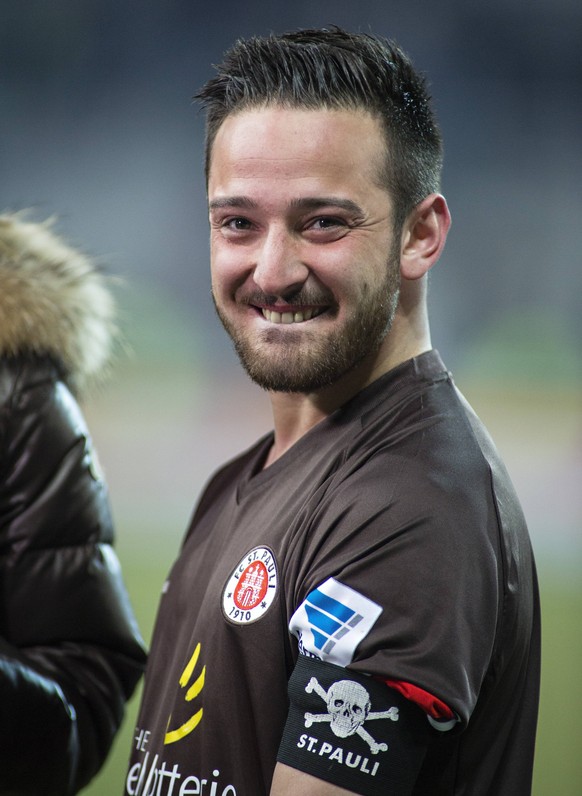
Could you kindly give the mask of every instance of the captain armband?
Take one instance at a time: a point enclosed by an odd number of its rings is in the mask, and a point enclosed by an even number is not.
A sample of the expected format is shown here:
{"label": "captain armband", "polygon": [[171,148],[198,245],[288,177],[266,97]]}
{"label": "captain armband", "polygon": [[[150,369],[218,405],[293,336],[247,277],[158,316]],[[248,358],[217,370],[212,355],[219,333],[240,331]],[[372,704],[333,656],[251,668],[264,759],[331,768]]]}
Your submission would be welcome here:
{"label": "captain armband", "polygon": [[371,678],[315,658],[300,655],[289,683],[290,708],[277,761],[363,796],[384,796],[388,792],[404,796],[411,794],[433,732],[423,711],[398,692]]}

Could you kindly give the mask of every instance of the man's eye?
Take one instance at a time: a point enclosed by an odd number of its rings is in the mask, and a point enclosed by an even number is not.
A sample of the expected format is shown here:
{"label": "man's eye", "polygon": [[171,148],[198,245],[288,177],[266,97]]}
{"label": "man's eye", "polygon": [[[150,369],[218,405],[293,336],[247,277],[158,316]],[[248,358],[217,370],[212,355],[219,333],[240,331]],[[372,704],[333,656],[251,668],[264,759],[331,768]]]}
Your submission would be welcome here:
{"label": "man's eye", "polygon": [[344,232],[349,227],[349,223],[344,218],[340,218],[337,216],[318,216],[307,222],[306,231],[315,232],[326,232],[331,234],[335,233],[339,234]]}
{"label": "man's eye", "polygon": [[251,228],[251,223],[248,219],[241,217],[235,217],[225,221],[223,226],[234,231],[245,231]]}
{"label": "man's eye", "polygon": [[327,229],[334,228],[339,226],[343,226],[343,222],[339,219],[335,217],[317,217],[312,223],[312,227],[316,229],[326,230]]}

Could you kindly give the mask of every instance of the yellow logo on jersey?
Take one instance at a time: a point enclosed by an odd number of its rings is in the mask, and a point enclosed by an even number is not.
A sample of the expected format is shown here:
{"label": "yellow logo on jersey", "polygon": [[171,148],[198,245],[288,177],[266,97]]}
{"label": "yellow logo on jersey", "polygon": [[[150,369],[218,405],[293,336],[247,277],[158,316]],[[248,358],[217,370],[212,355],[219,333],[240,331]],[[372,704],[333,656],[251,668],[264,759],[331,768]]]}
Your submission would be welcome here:
{"label": "yellow logo on jersey", "polygon": [[[193,714],[190,719],[176,729],[170,731],[171,714],[168,720],[168,728],[164,740],[165,745],[175,743],[190,734],[198,725],[202,719],[203,715],[203,708],[201,708]],[[180,678],[179,683],[181,688],[186,688],[193,676],[198,660],[200,653],[201,645],[198,643],[190,660],[184,670]],[[190,702],[196,698],[201,692],[204,686],[205,680],[206,666],[204,665],[199,675],[188,689],[184,697],[185,701]]]}

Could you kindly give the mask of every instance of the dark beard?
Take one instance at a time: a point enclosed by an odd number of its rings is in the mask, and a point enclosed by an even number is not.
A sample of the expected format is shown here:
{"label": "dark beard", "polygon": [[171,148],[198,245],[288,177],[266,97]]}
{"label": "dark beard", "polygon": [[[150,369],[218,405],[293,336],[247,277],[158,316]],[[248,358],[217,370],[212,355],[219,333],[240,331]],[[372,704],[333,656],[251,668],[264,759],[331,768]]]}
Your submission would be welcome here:
{"label": "dark beard", "polygon": [[[350,372],[369,355],[377,351],[391,328],[398,298],[399,270],[390,265],[383,286],[373,294],[367,294],[361,302],[356,313],[332,334],[321,337],[315,330],[311,337],[298,325],[297,334],[288,326],[281,330],[277,325],[267,329],[261,336],[259,346],[255,347],[225,316],[215,302],[215,307],[222,324],[232,340],[235,349],[244,368],[252,380],[263,389],[274,392],[311,393],[331,385]],[[265,355],[260,347],[269,351]]]}

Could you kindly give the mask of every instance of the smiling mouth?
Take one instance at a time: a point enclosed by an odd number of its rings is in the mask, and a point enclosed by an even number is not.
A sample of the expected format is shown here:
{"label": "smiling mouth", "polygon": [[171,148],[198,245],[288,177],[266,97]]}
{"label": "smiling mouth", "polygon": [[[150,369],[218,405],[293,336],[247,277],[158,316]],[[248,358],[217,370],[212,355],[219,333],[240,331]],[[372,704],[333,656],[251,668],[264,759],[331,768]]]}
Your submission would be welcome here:
{"label": "smiling mouth", "polygon": [[268,321],[275,324],[288,324],[301,323],[310,320],[324,312],[326,308],[306,308],[302,310],[285,311],[281,312],[260,307],[263,317]]}

